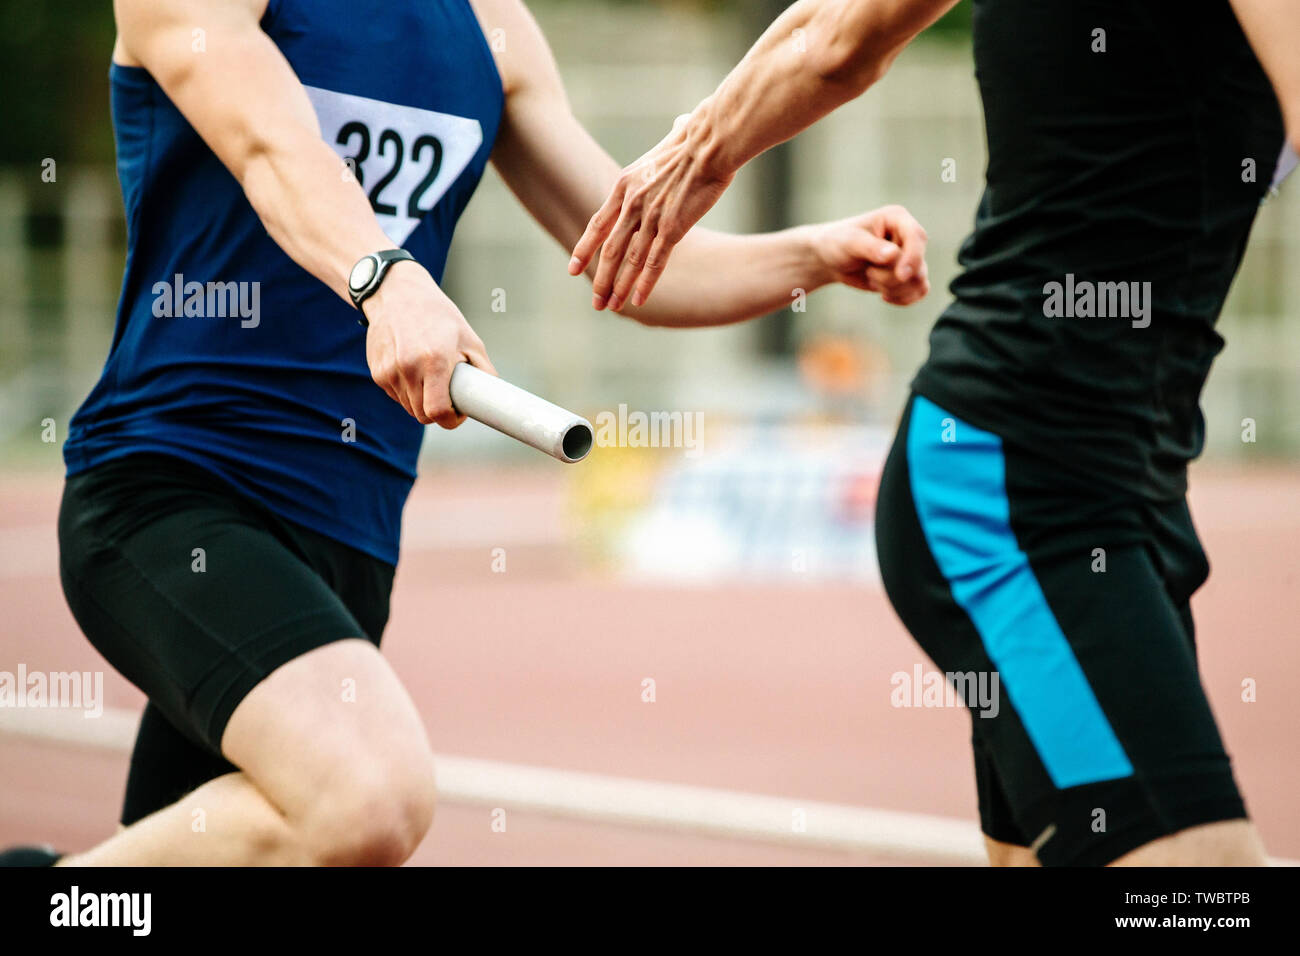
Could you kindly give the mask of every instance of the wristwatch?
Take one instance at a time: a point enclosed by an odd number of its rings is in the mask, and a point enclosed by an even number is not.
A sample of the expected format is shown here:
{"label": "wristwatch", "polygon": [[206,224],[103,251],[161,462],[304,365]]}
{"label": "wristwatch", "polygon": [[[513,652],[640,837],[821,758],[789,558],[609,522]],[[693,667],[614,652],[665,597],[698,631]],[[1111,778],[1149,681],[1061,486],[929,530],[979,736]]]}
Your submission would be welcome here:
{"label": "wristwatch", "polygon": [[373,253],[363,257],[353,267],[348,278],[348,292],[360,315],[358,322],[364,327],[369,325],[361,304],[378,290],[388,270],[394,263],[406,260],[415,261],[414,256],[405,250],[398,248]]}

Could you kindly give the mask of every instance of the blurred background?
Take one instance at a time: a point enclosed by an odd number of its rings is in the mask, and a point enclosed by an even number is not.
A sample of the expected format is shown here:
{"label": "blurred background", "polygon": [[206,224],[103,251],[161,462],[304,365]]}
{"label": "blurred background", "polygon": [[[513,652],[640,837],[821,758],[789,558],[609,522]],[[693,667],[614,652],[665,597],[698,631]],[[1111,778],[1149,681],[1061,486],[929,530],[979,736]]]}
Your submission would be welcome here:
{"label": "blurred background", "polygon": [[[417,697],[444,762],[442,820],[417,863],[702,863],[977,862],[967,718],[956,709],[899,706],[895,676],[930,668],[890,612],[877,581],[871,532],[876,480],[910,378],[921,361],[979,197],[985,155],[970,51],[969,4],[962,4],[906,51],[877,89],[748,167],[705,224],[733,231],[763,231],[903,203],[929,230],[932,295],[908,310],[844,288],[820,291],[789,311],[733,328],[670,333],[591,311],[588,284],[566,276],[567,251],[555,246],[490,172],[461,220],[444,282],[508,379],[592,418],[599,445],[584,464],[565,468],[476,424],[427,436],[385,645]],[[54,532],[66,422],[98,376],[110,338],[126,240],[108,114],[107,65],[113,37],[111,5],[102,0],[0,1],[0,51],[12,90],[0,147],[0,635],[0,671],[104,668],[78,634],[59,593]],[[1220,327],[1229,342],[1204,397],[1210,447],[1193,472],[1193,505],[1216,572],[1198,599],[1205,677],[1248,797],[1274,854],[1300,857],[1300,820],[1290,798],[1300,784],[1295,735],[1300,709],[1270,677],[1296,671],[1296,535],[1300,530],[1300,193],[1294,185],[1265,204]],[[577,115],[621,164],[634,160],[711,90],[785,4],[775,0],[539,0],[529,3],[553,46]],[[116,811],[139,694],[107,672],[108,711],[94,723],[0,708],[0,843],[39,838],[74,846],[104,835]],[[638,414],[661,424],[663,441],[601,441],[600,422],[636,424]],[[1257,422],[1255,442],[1241,440],[1244,418]]]}

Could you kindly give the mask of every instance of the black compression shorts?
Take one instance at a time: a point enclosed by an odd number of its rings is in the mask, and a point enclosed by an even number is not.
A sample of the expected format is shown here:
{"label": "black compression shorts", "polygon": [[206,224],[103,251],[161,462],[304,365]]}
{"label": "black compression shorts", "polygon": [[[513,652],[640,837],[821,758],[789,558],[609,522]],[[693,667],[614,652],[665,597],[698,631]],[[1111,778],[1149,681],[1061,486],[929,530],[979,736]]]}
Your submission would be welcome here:
{"label": "black compression shorts", "polygon": [[141,691],[180,733],[218,757],[227,720],[248,692],[279,666],[320,646],[342,639],[368,638],[377,645],[388,616],[393,566],[276,516],[193,464],[164,454],[133,454],[103,464],[67,480],[59,517],[60,568],[65,597],[81,629],[107,661]]}
{"label": "black compression shorts", "polygon": [[1063,465],[1033,458],[916,394],[908,405],[883,474],[877,508],[877,545],[885,590],[904,624],[950,682],[966,688],[997,688],[996,707],[965,694],[972,718],[977,786],[983,830],[995,840],[1033,848],[1044,865],[1101,865],[1159,837],[1191,826],[1246,816],[1231,769],[1198,675],[1189,600],[1209,572],[1184,499],[1161,504],[1064,491]]}

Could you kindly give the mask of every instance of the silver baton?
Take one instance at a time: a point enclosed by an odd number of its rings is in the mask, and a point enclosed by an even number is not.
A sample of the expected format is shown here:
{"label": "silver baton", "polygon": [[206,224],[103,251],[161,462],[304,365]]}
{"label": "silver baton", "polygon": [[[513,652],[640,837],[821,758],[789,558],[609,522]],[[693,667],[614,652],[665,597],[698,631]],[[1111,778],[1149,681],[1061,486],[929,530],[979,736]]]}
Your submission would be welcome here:
{"label": "silver baton", "polygon": [[562,408],[488,373],[462,362],[456,366],[450,380],[450,398],[458,412],[567,463],[577,462],[586,457],[592,447],[594,436],[591,424],[581,416]]}

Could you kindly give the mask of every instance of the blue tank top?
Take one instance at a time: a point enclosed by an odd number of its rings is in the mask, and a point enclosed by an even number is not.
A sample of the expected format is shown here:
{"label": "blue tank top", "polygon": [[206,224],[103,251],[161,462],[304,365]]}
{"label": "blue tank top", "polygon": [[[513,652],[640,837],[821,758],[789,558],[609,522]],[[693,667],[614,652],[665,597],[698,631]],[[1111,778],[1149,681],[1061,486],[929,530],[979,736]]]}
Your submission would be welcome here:
{"label": "blue tank top", "polygon": [[[353,308],[295,263],[270,239],[237,183],[145,70],[113,64],[110,73],[118,172],[126,210],[128,251],[114,335],[102,377],[71,422],[63,453],[69,476],[131,452],[163,452],[198,464],[281,516],[391,563],[397,561],[402,510],[414,478],[424,428],[372,382],[365,357],[365,333]],[[502,85],[489,49],[468,0],[271,0],[261,23],[305,86],[327,142],[348,159],[392,245],[405,247],[440,281],[453,231],[487,164],[503,108]]]}

